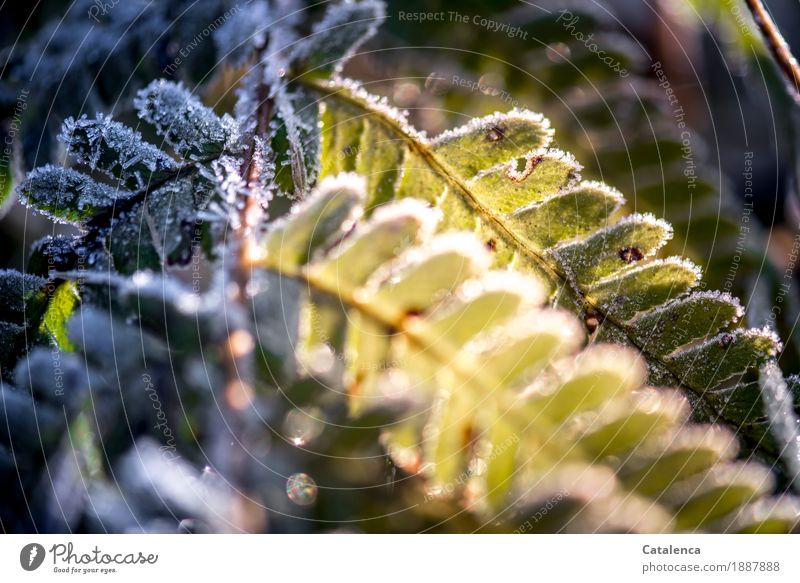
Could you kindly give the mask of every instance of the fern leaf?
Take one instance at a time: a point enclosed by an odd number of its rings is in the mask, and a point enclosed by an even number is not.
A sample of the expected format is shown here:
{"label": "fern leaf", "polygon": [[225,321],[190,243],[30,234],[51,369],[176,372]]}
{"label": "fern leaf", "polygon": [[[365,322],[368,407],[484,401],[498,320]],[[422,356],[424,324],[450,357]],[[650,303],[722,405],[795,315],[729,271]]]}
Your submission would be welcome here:
{"label": "fern leaf", "polygon": [[782,505],[775,513],[751,510],[774,489],[769,470],[757,464],[733,461],[738,448],[732,433],[718,426],[687,425],[688,406],[676,391],[646,387],[647,366],[631,349],[597,342],[581,350],[585,335],[579,320],[565,310],[542,305],[549,293],[536,279],[518,273],[492,270],[493,254],[472,233],[435,231],[431,226],[448,221],[444,214],[412,198],[378,208],[364,221],[355,221],[370,200],[366,180],[352,174],[328,178],[294,212],[272,226],[261,242],[262,253],[253,266],[281,280],[300,282],[299,316],[283,319],[298,322],[296,358],[312,376],[328,351],[341,356],[346,366],[340,369],[353,415],[376,406],[396,391],[409,393],[418,404],[408,419],[385,429],[389,447],[400,464],[415,450],[433,490],[471,496],[472,511],[480,515],[502,510],[504,528],[517,528],[532,516],[537,505],[561,493],[569,516],[553,517],[563,528],[656,531],[706,529],[722,520],[741,529],[793,529],[794,523]]}
{"label": "fern leaf", "polygon": [[[493,251],[495,267],[518,267],[547,279],[558,304],[577,312],[597,338],[634,346],[646,355],[652,374],[651,382],[679,387],[699,398],[733,376],[752,371],[781,347],[776,337],[767,330],[727,331],[741,316],[739,304],[728,294],[690,293],[701,283],[698,267],[678,257],[656,258],[656,253],[673,235],[670,225],[649,215],[620,216],[621,194],[603,184],[579,181],[580,165],[569,155],[551,148],[553,132],[545,117],[521,110],[487,116],[428,140],[408,125],[403,115],[370,95],[352,81],[345,81],[312,84],[324,95],[322,142],[323,175],[354,168],[369,177],[365,213],[387,200],[414,196],[441,210],[444,217],[439,229],[471,230]],[[703,402],[718,417],[736,426],[746,426],[746,419],[712,401]]]}

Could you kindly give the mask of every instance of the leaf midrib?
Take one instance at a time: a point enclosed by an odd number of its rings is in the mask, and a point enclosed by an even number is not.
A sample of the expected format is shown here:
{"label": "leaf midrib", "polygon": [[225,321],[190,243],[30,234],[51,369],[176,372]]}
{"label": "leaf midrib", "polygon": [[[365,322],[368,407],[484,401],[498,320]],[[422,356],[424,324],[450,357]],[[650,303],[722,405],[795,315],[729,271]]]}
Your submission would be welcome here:
{"label": "leaf midrib", "polygon": [[[454,175],[445,164],[441,163],[425,143],[412,137],[393,119],[361,100],[352,97],[346,87],[313,80],[308,80],[300,78],[298,82],[330,98],[335,98],[373,114],[385,126],[402,138],[403,142],[429,165],[433,171],[444,178],[458,190],[481,218],[491,223],[494,229],[510,241],[522,252],[536,260],[541,266],[565,288],[571,290],[580,304],[590,307],[592,312],[601,314],[604,322],[609,322],[625,335],[629,342],[650,360],[657,362],[669,371],[674,380],[674,385],[686,388],[697,394],[692,386],[680,381],[679,377],[672,369],[668,361],[651,353],[632,336],[626,327],[613,316],[605,311],[582,290],[577,282],[572,282],[565,274],[563,268],[549,257],[549,253],[535,248],[508,228],[504,221],[479,201],[466,184],[459,177]],[[589,312],[584,306],[582,310],[584,316],[588,316]]]}
{"label": "leaf midrib", "polygon": [[404,316],[397,319],[390,318],[387,313],[368,301],[362,301],[356,298],[355,289],[340,282],[330,283],[321,277],[317,277],[308,268],[292,269],[285,269],[280,266],[265,262],[261,267],[283,277],[296,280],[343,303],[349,308],[357,310],[369,318],[387,328],[403,335],[419,349],[433,355],[443,368],[448,368],[453,372],[466,384],[476,382],[487,390],[492,391],[501,389],[503,385],[502,380],[494,375],[489,375],[485,367],[473,365],[469,359],[465,359],[460,348],[438,338],[435,343],[426,339],[426,335],[431,333],[430,328],[416,318],[410,319]]}

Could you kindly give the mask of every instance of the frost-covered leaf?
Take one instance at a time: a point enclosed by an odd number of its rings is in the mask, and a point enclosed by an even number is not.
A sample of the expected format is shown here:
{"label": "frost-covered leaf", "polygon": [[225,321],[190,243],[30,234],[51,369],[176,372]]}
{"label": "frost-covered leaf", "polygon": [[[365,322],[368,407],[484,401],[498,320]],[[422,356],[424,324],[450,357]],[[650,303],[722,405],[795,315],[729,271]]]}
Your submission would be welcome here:
{"label": "frost-covered leaf", "polygon": [[315,24],[310,34],[299,41],[295,46],[290,57],[301,70],[317,76],[324,76],[341,71],[345,63],[367,39],[374,35],[378,27],[386,17],[384,3],[376,0],[356,0],[358,1],[336,2],[327,6],[324,17]]}
{"label": "frost-covered leaf", "polygon": [[41,333],[46,330],[48,322],[55,327],[63,323],[59,316],[69,317],[60,311],[70,303],[70,298],[64,298],[61,288],[72,284],[62,282],[58,283],[33,274],[23,273],[13,270],[0,270],[0,337],[2,341],[0,352],[0,362],[5,376],[13,368],[17,359],[31,346],[48,341],[48,337]]}
{"label": "frost-covered leaf", "polygon": [[229,116],[218,117],[210,108],[203,105],[197,96],[189,92],[182,84],[158,79],[139,92],[134,103],[139,113],[139,117],[156,128],[160,136],[182,156],[191,159],[204,159],[220,154],[226,146],[235,145],[238,137],[236,122]]}
{"label": "frost-covered leaf", "polygon": [[41,277],[23,273],[13,270],[0,270],[0,320],[9,321],[22,324],[41,311],[46,301],[44,290],[47,280]]}
{"label": "frost-covered leaf", "polygon": [[619,209],[624,201],[620,193],[600,183],[584,182],[576,186],[520,209],[511,215],[509,222],[538,244],[545,247],[550,247],[561,241],[567,241],[573,238],[594,232],[610,223],[612,217]]}
{"label": "frost-covered leaf", "polygon": [[114,269],[120,272],[130,274],[141,269],[159,269],[160,265],[159,249],[148,226],[144,202],[138,202],[133,207],[118,214],[113,218],[105,236],[105,245],[108,252],[112,257]]}
{"label": "frost-covered leaf", "polygon": [[44,277],[48,277],[51,271],[59,271],[64,272],[72,270],[81,259],[81,255],[84,255],[83,259],[85,260],[85,250],[82,246],[80,237],[61,235],[50,235],[34,243],[28,258],[28,269],[29,273]]}
{"label": "frost-covered leaf", "polygon": [[589,284],[619,271],[623,267],[653,257],[671,236],[671,226],[648,215],[629,215],[612,226],[599,230],[583,240],[559,247],[556,252],[558,256],[569,269],[569,273],[581,284]]}
{"label": "frost-covered leaf", "polygon": [[360,177],[350,175],[328,182],[294,211],[295,216],[284,219],[273,228],[264,244],[267,260],[273,265],[287,269],[304,264],[314,252],[334,234],[348,228],[348,223],[356,218],[363,190]]}
{"label": "frost-covered leaf", "polygon": [[774,485],[774,477],[765,467],[748,463],[731,463],[714,466],[705,473],[691,477],[670,486],[664,494],[665,501],[676,507],[676,526],[680,529],[694,529],[728,514],[745,505],[753,503],[771,490]]}
{"label": "frost-covered leaf", "polygon": [[297,87],[290,91],[282,88],[277,91],[275,97],[276,112],[271,123],[271,149],[274,154],[275,180],[281,192],[290,197],[295,199],[304,197],[317,176],[319,163],[319,146],[317,120],[318,116],[318,103],[311,93],[302,87]]}
{"label": "frost-covered leaf", "polygon": [[84,116],[76,120],[72,118],[65,120],[59,139],[65,144],[68,154],[72,155],[76,161],[94,170],[98,169],[121,182],[129,189],[141,189],[151,182],[157,182],[163,179],[166,173],[175,171],[177,164],[173,159],[151,144],[144,142],[140,134],[100,113],[95,120],[90,120]]}
{"label": "frost-covered leaf", "polygon": [[17,189],[22,202],[51,218],[59,222],[81,223],[91,218],[97,213],[110,210],[116,201],[125,199],[131,196],[130,192],[99,183],[85,174],[66,168],[47,165],[29,172],[28,177]]}
{"label": "frost-covered leaf", "polygon": [[202,236],[200,214],[205,210],[213,196],[209,182],[195,175],[171,180],[150,192],[145,203],[146,209],[145,219],[153,239],[154,245],[163,263],[167,265],[186,265],[190,260],[193,252],[200,247]]}
{"label": "frost-covered leaf", "polygon": [[739,322],[744,313],[739,301],[728,294],[712,292],[696,292],[683,298],[672,301],[659,308],[646,313],[632,321],[629,326],[632,333],[636,335],[640,343],[657,355],[666,355],[693,341],[702,339],[712,330],[725,329]]}
{"label": "frost-covered leaf", "polygon": [[796,491],[800,486],[800,422],[795,412],[794,399],[777,363],[769,362],[761,368],[759,382],[764,403],[764,409],[768,416],[770,432],[774,438],[781,456],[785,460],[788,470],[788,476]]}
{"label": "frost-covered leaf", "polygon": [[793,532],[793,526],[800,511],[800,506],[795,498],[775,496],[777,497],[764,497],[753,503],[745,506],[738,512],[733,513],[718,520],[712,525],[711,530],[718,532],[744,534],[769,534]]}
{"label": "frost-covered leaf", "polygon": [[[554,525],[570,518],[583,528],[638,531],[704,528],[733,513],[750,508],[773,489],[768,469],[753,463],[741,468],[731,462],[738,450],[734,435],[720,427],[689,424],[687,402],[674,391],[645,387],[646,363],[628,348],[598,343],[581,350],[583,335],[578,319],[564,310],[543,306],[547,294],[541,283],[527,275],[491,269],[491,252],[472,234],[437,232],[433,227],[447,218],[414,198],[375,208],[368,218],[353,224],[367,200],[367,183],[348,174],[324,180],[304,203],[268,230],[254,264],[265,300],[271,292],[293,301],[256,302],[253,307],[274,326],[278,320],[291,340],[284,354],[298,360],[306,376],[340,380],[346,388],[349,414],[358,419],[388,399],[411,398],[413,415],[384,429],[384,440],[399,467],[424,468],[432,500],[470,495],[472,512],[484,517],[507,513],[502,520],[514,521],[569,484],[559,515],[551,516]],[[795,528],[782,514],[763,519],[781,530]],[[721,298],[698,294],[691,299],[706,308]],[[586,483],[592,494],[581,498],[576,483]],[[707,475],[710,484],[691,490],[689,486]],[[666,313],[686,307],[667,303]],[[265,349],[278,338],[264,338]],[[614,526],[602,526],[612,515]]]}
{"label": "frost-covered leaf", "polygon": [[[630,345],[642,351],[648,360],[652,383],[679,386],[701,400],[709,389],[736,375],[754,370],[779,348],[778,339],[762,330],[732,331],[733,338],[743,338],[729,355],[705,353],[695,372],[685,370],[698,356],[692,342],[727,333],[741,316],[739,304],[729,294],[689,293],[700,284],[700,269],[691,262],[678,257],[658,258],[656,253],[673,237],[671,225],[646,213],[621,216],[622,194],[600,183],[580,181],[580,165],[571,155],[553,148],[554,131],[544,116],[520,109],[479,118],[430,140],[409,125],[404,114],[349,80],[337,79],[329,83],[309,82],[322,96],[321,167],[323,176],[353,169],[367,177],[367,216],[375,206],[393,199],[420,198],[443,213],[440,230],[473,231],[493,254],[495,267],[521,269],[547,281],[558,304],[578,313],[595,339]],[[751,429],[734,409],[726,410],[717,399],[705,402],[708,419],[721,417],[747,431]],[[677,328],[664,318],[687,320]],[[690,316],[698,308],[704,315]]]}
{"label": "frost-covered leaf", "polygon": [[[272,194],[271,175],[253,156],[253,171],[264,172],[252,186],[241,176],[247,165],[237,153],[241,153],[238,122],[229,116],[218,117],[180,84],[157,80],[141,91],[136,102],[142,118],[152,124],[178,158],[143,140],[138,132],[101,114],[95,118],[66,119],[60,136],[70,157],[80,166],[94,173],[95,178],[72,169],[49,165],[33,170],[18,188],[22,202],[58,221],[74,223],[81,228],[81,235],[68,240],[61,236],[52,237],[38,245],[31,257],[31,268],[44,275],[52,271],[70,271],[76,268],[94,270],[112,269],[122,273],[187,264],[192,258],[210,250],[209,240],[223,235],[216,225],[239,214],[241,198],[251,196],[266,205]],[[262,151],[263,164],[271,163]]]}
{"label": "frost-covered leaf", "polygon": [[775,356],[780,347],[780,343],[776,336],[768,330],[748,329],[750,330],[736,330],[730,333],[724,332],[695,347],[691,347],[667,358],[667,362],[674,363],[681,370],[685,371],[683,377],[693,386],[711,388],[758,363],[763,362]]}

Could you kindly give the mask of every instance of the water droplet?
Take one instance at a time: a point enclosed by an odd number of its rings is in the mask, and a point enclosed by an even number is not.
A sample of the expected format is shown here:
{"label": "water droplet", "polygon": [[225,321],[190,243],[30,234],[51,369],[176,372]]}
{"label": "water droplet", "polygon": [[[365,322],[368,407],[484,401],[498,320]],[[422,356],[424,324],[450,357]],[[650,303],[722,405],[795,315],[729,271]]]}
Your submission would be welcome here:
{"label": "water droplet", "polygon": [[305,473],[297,473],[290,476],[287,481],[286,488],[287,495],[291,501],[300,506],[308,506],[315,502],[317,495],[317,486],[313,479]]}

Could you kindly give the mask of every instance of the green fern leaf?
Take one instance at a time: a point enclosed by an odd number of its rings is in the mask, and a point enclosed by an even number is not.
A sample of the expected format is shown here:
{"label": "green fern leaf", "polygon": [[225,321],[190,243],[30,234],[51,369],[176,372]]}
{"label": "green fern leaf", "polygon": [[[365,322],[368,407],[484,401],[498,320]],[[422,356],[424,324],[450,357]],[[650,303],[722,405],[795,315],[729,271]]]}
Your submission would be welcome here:
{"label": "green fern leaf", "polygon": [[[550,148],[554,133],[543,116],[520,110],[485,117],[429,140],[409,126],[402,114],[366,93],[355,82],[344,81],[313,85],[323,93],[325,106],[322,122],[322,176],[353,168],[367,177],[366,215],[386,200],[416,197],[443,211],[442,230],[468,230],[474,232],[492,252],[495,267],[523,269],[548,281],[556,303],[577,313],[597,339],[635,346],[647,357],[653,383],[680,387],[696,400],[729,378],[749,372],[775,354],[781,345],[769,330],[728,331],[742,315],[738,303],[729,295],[693,291],[700,283],[700,270],[690,262],[676,257],[654,257],[673,234],[670,225],[649,215],[620,216],[621,194],[599,183],[580,181],[580,165],[569,155]],[[747,419],[713,400],[705,400],[699,414],[747,429]]]}
{"label": "green fern leaf", "polygon": [[[284,315],[284,322],[297,322],[295,359],[312,376],[333,367],[344,381],[352,413],[359,414],[402,394],[416,403],[415,413],[385,429],[389,451],[400,466],[427,477],[431,489],[425,501],[465,495],[477,517],[501,513],[501,529],[576,529],[653,531],[710,529],[723,522],[740,530],[792,530],[796,500],[787,498],[770,505],[762,500],[774,489],[770,472],[758,464],[734,462],[738,443],[729,431],[719,426],[687,425],[688,406],[678,392],[645,386],[648,368],[632,349],[597,342],[582,349],[585,337],[580,321],[566,310],[542,305],[549,293],[536,279],[519,273],[493,270],[494,255],[474,234],[434,229],[449,220],[445,214],[414,198],[375,208],[367,220],[357,220],[370,198],[367,182],[353,173],[325,179],[306,201],[267,231],[253,267],[285,282],[276,289],[299,293],[298,317]],[[559,494],[564,501],[546,523],[530,523],[538,508]]]}

